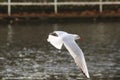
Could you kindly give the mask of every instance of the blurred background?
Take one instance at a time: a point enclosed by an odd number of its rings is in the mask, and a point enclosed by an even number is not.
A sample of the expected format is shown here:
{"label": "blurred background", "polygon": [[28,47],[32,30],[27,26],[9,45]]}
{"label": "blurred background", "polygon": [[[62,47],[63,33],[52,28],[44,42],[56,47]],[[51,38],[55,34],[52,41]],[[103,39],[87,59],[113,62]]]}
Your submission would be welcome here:
{"label": "blurred background", "polygon": [[119,80],[120,78],[120,21],[120,0],[64,0],[0,0],[0,79],[3,80],[87,80],[86,78],[78,68],[74,62],[73,58],[70,55],[67,50],[63,46],[62,50],[58,50],[48,43],[47,40],[49,33],[50,33],[56,30],[66,31],[67,32],[80,35],[83,39],[80,41],[76,41],[77,43],[83,51],[85,56],[90,76],[91,76],[91,80]]}

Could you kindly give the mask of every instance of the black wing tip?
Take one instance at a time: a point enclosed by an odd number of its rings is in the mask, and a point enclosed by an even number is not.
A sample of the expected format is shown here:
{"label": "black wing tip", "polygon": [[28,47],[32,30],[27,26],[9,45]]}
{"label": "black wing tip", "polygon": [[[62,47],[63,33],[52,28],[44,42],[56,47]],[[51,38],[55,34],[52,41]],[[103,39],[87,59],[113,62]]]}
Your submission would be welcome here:
{"label": "black wing tip", "polygon": [[89,77],[85,74],[81,68],[80,69],[80,70],[83,74],[85,77],[85,78],[90,79],[90,77]]}

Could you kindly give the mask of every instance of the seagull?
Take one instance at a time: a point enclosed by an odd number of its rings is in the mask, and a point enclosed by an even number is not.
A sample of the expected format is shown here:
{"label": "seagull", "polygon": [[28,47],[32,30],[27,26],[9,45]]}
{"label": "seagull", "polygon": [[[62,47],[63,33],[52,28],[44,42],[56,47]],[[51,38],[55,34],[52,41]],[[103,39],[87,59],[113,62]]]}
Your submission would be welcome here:
{"label": "seagull", "polygon": [[90,78],[87,67],[83,52],[82,51],[75,41],[76,40],[80,39],[80,36],[76,34],[71,34],[64,31],[55,31],[51,33],[50,33],[48,37],[47,41],[56,48],[58,49],[62,49],[63,44],[64,45],[70,54],[73,58],[75,62],[79,68],[87,78]]}

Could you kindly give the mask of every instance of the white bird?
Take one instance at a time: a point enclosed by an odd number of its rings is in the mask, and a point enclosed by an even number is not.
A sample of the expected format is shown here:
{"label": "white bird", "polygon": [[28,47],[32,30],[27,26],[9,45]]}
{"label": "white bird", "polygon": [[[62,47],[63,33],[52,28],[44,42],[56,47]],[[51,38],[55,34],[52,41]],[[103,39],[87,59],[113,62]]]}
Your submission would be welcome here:
{"label": "white bird", "polygon": [[54,31],[54,32],[49,34],[47,41],[51,43],[52,45],[58,49],[61,49],[63,44],[69,52],[73,58],[78,67],[79,67],[86,76],[88,78],[90,78],[87,67],[83,52],[82,51],[79,47],[75,41],[75,40],[80,39],[80,36],[75,34],[70,34],[66,32],[62,31]]}

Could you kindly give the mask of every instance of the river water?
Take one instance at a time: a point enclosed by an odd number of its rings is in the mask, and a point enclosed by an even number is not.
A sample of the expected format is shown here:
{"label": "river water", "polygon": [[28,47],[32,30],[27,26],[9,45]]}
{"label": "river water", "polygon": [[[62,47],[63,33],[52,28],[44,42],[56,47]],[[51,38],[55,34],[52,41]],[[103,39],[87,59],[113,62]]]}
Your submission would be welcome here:
{"label": "river water", "polygon": [[62,50],[58,50],[51,45],[47,42],[47,38],[49,33],[55,30],[60,30],[80,35],[83,39],[81,41],[77,41],[78,44],[82,49],[84,53],[86,60],[89,72],[91,79],[89,80],[120,80],[120,23],[118,22],[99,22],[93,23],[85,22],[81,22],[73,23],[75,22],[61,23],[47,23],[45,22],[41,23],[37,23],[37,24],[33,22],[34,23],[25,23],[5,24],[0,24],[0,79],[5,80],[87,80],[86,78],[78,68],[74,62],[73,58],[70,55],[67,50],[63,47],[63,49]]}

